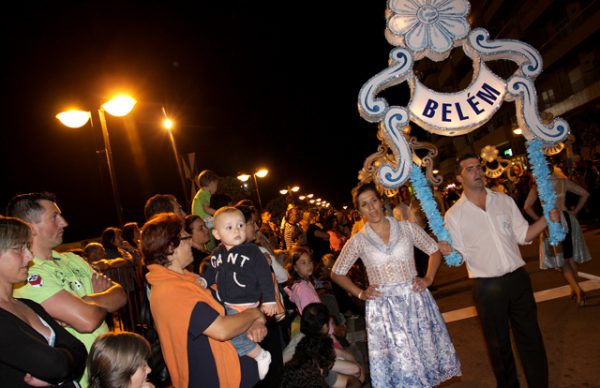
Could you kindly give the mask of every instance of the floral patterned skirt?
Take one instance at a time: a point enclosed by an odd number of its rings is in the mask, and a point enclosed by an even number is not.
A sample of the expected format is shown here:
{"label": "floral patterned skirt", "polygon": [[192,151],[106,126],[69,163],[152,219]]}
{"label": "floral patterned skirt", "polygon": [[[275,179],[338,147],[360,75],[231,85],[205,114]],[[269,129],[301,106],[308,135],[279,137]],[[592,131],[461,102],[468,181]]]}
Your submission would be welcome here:
{"label": "floral patterned skirt", "polygon": [[368,300],[366,304],[366,315],[371,381],[373,387],[428,387],[435,386],[453,377],[461,375],[460,363],[438,307],[429,290],[419,293],[412,290],[412,282],[392,285],[380,285],[379,290],[385,295],[376,299]]}

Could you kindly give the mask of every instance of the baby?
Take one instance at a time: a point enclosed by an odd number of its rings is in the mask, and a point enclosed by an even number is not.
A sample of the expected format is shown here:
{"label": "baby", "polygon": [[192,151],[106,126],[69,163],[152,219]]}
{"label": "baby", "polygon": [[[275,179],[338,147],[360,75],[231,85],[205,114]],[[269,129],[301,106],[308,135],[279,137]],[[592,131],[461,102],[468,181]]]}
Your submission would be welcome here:
{"label": "baby", "polygon": [[[214,214],[213,236],[222,243],[212,252],[208,271],[204,275],[208,284],[216,283],[219,297],[224,303],[228,315],[236,314],[250,308],[261,306],[261,310],[268,316],[273,316],[276,312],[275,292],[270,267],[264,255],[255,243],[246,243],[246,223],[242,212],[234,207],[222,207]],[[262,380],[268,372],[271,356],[269,352],[265,350],[242,334],[231,340],[240,355],[247,355],[255,359],[258,365],[259,376]]]}

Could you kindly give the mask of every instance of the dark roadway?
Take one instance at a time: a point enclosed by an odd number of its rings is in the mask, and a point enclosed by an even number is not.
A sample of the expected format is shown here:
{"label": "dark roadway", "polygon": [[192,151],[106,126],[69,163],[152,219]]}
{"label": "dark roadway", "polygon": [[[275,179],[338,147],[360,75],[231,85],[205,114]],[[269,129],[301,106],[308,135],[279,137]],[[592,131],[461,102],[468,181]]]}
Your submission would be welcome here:
{"label": "dark roadway", "polygon": [[[579,307],[569,296],[569,290],[560,272],[555,270],[539,270],[537,253],[538,245],[537,240],[531,246],[523,247],[522,253],[527,263],[526,267],[531,277],[538,304],[538,316],[546,347],[549,363],[550,387],[600,387],[600,286],[600,227],[596,226],[584,232],[593,260],[579,266],[579,278],[587,296],[586,306]],[[438,273],[435,283],[436,288],[433,294],[446,320],[453,341],[461,361],[463,376],[446,382],[442,387],[495,387],[495,381],[487,355],[483,338],[478,319],[474,314],[470,283],[464,266],[452,268],[443,265]],[[519,368],[519,377],[522,387],[527,386],[523,373]]]}

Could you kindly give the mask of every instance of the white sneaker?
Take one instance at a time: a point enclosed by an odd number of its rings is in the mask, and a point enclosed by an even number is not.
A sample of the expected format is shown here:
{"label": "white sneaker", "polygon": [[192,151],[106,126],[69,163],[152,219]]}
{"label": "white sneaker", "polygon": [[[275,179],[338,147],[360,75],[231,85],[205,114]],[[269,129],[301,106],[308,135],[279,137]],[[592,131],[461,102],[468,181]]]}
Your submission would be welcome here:
{"label": "white sneaker", "polygon": [[260,353],[255,359],[256,363],[257,361],[259,376],[260,380],[263,380],[267,374],[269,370],[269,366],[271,362],[271,353],[263,349],[262,349]]}

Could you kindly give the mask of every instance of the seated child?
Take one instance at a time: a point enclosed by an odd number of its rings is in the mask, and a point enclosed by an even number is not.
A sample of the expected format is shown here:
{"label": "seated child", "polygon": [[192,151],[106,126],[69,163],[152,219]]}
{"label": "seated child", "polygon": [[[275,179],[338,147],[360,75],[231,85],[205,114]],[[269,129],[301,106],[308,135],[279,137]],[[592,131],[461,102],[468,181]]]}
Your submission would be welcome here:
{"label": "seated child", "polygon": [[[261,304],[261,309],[267,316],[274,316],[276,312],[275,292],[270,267],[265,257],[256,244],[252,243],[246,243],[246,222],[241,211],[233,207],[223,207],[215,213],[213,236],[222,243],[211,254],[211,261],[204,275],[208,285],[216,283],[219,298],[224,303],[227,314],[232,315]],[[240,355],[247,355],[255,359],[258,365],[260,379],[264,378],[268,371],[271,360],[271,354],[249,339],[245,334],[235,337],[231,340]]]}
{"label": "seated child", "polygon": [[213,226],[213,216],[216,210],[210,207],[211,196],[217,191],[219,178],[217,174],[210,170],[203,170],[198,176],[197,178],[200,188],[196,194],[192,202],[192,213],[201,217],[210,231]]}
{"label": "seated child", "polygon": [[140,335],[132,332],[108,332],[101,335],[96,339],[91,347],[87,363],[89,388],[118,387],[141,388],[154,388],[153,384],[146,379],[151,370],[147,362],[151,354],[151,347],[148,341]]}

